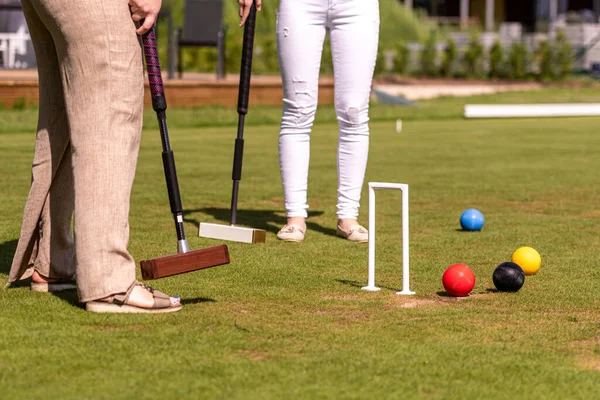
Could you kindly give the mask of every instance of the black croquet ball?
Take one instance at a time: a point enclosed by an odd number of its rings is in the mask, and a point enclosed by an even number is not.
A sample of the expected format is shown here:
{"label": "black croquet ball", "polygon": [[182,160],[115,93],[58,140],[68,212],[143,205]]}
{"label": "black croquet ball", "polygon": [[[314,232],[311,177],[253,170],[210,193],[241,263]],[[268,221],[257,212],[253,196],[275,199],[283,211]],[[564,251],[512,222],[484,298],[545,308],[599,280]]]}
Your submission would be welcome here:
{"label": "black croquet ball", "polygon": [[520,266],[512,262],[503,262],[497,266],[493,273],[493,283],[498,290],[502,292],[516,292],[520,290],[523,285],[525,280],[525,276],[524,272]]}

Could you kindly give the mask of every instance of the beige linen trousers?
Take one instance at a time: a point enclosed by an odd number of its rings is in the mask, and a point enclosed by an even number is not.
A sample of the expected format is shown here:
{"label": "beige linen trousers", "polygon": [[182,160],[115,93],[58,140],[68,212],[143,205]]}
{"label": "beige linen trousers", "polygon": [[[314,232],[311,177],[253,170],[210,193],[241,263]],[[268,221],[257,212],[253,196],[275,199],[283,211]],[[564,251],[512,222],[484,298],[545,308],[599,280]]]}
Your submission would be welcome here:
{"label": "beige linen trousers", "polygon": [[126,291],[135,279],[135,263],[128,251],[130,197],[141,138],[144,84],[141,46],[130,13],[127,0],[21,0],[34,48],[39,70],[39,117],[32,170],[32,181],[24,212],[20,236],[9,276],[9,282],[27,278],[36,270],[42,275],[52,278],[76,279],[80,301],[85,302]]}

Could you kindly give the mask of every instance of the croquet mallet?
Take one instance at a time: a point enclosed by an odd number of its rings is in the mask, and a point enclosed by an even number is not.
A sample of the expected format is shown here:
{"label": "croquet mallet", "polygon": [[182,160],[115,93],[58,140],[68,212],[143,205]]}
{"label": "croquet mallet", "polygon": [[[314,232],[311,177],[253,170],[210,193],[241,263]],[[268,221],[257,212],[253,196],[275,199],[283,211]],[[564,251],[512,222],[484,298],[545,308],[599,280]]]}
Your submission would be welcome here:
{"label": "croquet mallet", "polygon": [[228,247],[224,244],[194,251],[190,251],[184,232],[183,219],[183,212],[173,152],[170,145],[166,120],[166,103],[156,43],[154,28],[142,36],[143,45],[153,109],[157,114],[162,144],[162,158],[171,211],[174,217],[178,243],[177,242],[178,254],[140,261],[143,280],[148,280],[161,278],[226,264],[230,262]]}
{"label": "croquet mallet", "polygon": [[256,7],[252,4],[244,29],[240,76],[238,98],[238,125],[237,136],[235,141],[232,176],[233,183],[230,213],[230,225],[226,225],[210,223],[201,223],[199,229],[199,236],[216,239],[247,243],[264,243],[266,238],[266,231],[262,229],[249,228],[236,226],[237,218],[237,208],[239,189],[239,184],[241,179],[244,142],[243,136],[244,130],[245,117],[248,112],[248,108],[252,62],[253,46],[255,33]]}

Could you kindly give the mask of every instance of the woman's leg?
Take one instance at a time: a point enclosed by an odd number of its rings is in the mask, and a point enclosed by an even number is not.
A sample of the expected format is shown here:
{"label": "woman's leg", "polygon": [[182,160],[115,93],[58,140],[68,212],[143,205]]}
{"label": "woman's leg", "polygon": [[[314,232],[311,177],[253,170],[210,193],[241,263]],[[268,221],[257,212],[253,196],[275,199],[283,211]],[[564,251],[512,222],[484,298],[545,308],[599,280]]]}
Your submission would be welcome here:
{"label": "woman's leg", "polygon": [[32,172],[32,183],[25,208],[19,243],[11,271],[10,281],[26,278],[31,274],[34,282],[42,282],[60,280],[72,280],[75,275],[75,264],[73,238],[71,230],[71,222],[73,211],[73,181],[68,126],[57,53],[52,37],[37,14],[29,0],[23,0],[22,5],[36,54],[40,94],[38,124]]}
{"label": "woman's leg", "polygon": [[320,0],[281,0],[278,11],[277,28],[277,45],[283,85],[283,113],[279,139],[279,150],[280,166],[288,223],[304,227],[304,220],[307,216],[307,186],[310,151],[310,134],[316,112],[318,97],[318,83],[323,43],[326,32],[327,2]]}
{"label": "woman's leg", "polygon": [[340,227],[346,232],[357,225],[358,212],[361,193],[367,163],[369,142],[368,109],[372,80],[377,54],[379,30],[379,9],[377,0],[349,0],[335,4],[331,11],[331,42],[335,81],[335,106],[339,128],[338,157],[338,196],[337,213]]}
{"label": "woman's leg", "polygon": [[80,300],[84,302],[126,292],[135,280],[135,263],[128,251],[130,194],[134,176],[142,128],[143,76],[141,49],[127,3],[120,0],[110,0],[99,2],[88,0],[73,2],[66,0],[32,0],[38,14],[50,31],[57,50],[69,124],[72,153],[72,166],[74,182],[74,224],[78,287]]}

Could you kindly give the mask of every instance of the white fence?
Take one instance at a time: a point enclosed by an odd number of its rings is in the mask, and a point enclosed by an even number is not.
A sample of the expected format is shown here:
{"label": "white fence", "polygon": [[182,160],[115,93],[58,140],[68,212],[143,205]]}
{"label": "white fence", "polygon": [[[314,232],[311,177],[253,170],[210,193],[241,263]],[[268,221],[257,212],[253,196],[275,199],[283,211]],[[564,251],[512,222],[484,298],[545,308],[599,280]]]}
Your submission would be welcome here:
{"label": "white fence", "polygon": [[0,33],[0,51],[2,54],[3,68],[28,68],[28,61],[18,60],[16,56],[19,55],[23,56],[28,54],[28,50],[27,42],[30,41],[30,37],[26,30],[24,25],[19,28],[17,32],[11,33]]}
{"label": "white fence", "polygon": [[33,48],[23,13],[21,7],[20,2],[13,0],[0,0],[0,68],[36,68],[36,63]]}

